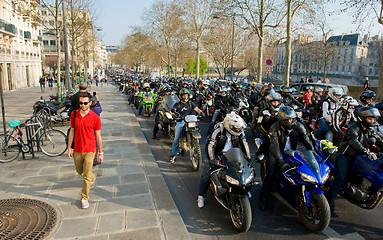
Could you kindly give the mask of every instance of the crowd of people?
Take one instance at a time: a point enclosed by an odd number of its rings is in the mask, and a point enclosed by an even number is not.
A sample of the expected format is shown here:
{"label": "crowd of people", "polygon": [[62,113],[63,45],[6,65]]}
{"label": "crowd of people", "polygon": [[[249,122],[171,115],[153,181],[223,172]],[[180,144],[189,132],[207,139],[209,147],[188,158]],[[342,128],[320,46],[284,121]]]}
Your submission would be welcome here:
{"label": "crowd of people", "polygon": [[[186,115],[193,112],[207,118],[210,122],[207,132],[207,137],[205,147],[207,159],[201,171],[199,194],[197,201],[199,208],[204,207],[204,199],[209,185],[210,163],[214,162],[223,153],[234,147],[240,147],[249,164],[255,163],[251,160],[250,150],[245,135],[245,130],[248,125],[251,129],[252,135],[247,138],[262,138],[263,143],[255,153],[255,162],[267,161],[267,173],[262,187],[259,208],[266,210],[272,181],[278,171],[283,171],[291,167],[282,159],[282,153],[290,149],[297,150],[297,145],[302,144],[308,150],[314,150],[313,144],[316,139],[325,139],[340,147],[335,157],[337,163],[338,173],[330,190],[326,194],[332,212],[335,216],[335,209],[334,200],[346,178],[351,164],[357,154],[364,154],[372,159],[376,159],[376,155],[370,151],[368,145],[372,143],[382,149],[383,145],[382,137],[383,133],[380,125],[383,121],[382,113],[383,109],[383,102],[374,103],[375,93],[367,88],[360,94],[359,100],[347,95],[337,87],[312,87],[308,84],[302,99],[298,99],[293,96],[294,91],[291,87],[282,85],[275,91],[273,83],[267,83],[260,86],[244,82],[210,81],[200,79],[192,81],[181,78],[163,78],[151,79],[133,75],[115,76],[115,81],[120,84],[120,91],[125,92],[130,96],[129,103],[133,103],[135,93],[150,92],[158,99],[170,94],[178,95],[180,101],[171,109],[170,114],[177,114]],[[169,160],[174,162],[178,153],[178,143],[179,135],[185,123],[181,121],[176,123],[176,131]],[[239,110],[239,100],[247,101],[250,117],[244,116]],[[158,118],[156,114],[153,132],[153,139],[157,139],[158,129]],[[214,100],[213,109],[206,111],[206,101],[210,96]],[[155,105],[153,113],[157,110]]]}

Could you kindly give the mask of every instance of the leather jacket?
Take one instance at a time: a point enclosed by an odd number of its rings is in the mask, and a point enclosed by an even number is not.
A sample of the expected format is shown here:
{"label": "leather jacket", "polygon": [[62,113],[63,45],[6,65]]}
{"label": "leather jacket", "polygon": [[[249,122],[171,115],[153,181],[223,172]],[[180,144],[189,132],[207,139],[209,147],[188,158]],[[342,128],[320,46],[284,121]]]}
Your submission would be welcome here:
{"label": "leather jacket", "polygon": [[275,158],[278,166],[283,166],[284,162],[282,155],[286,145],[287,137],[290,137],[290,141],[291,149],[296,150],[297,148],[297,144],[298,140],[302,141],[307,150],[313,150],[313,146],[308,136],[307,129],[300,123],[298,121],[289,134],[288,131],[284,129],[280,122],[276,122],[271,126],[270,131],[270,144],[269,151],[271,155]]}
{"label": "leather jacket", "polygon": [[215,109],[222,109],[226,107],[232,106],[236,106],[236,103],[234,99],[233,99],[229,96],[222,96],[221,94],[217,94],[215,97],[214,101],[215,105]]}
{"label": "leather jacket", "polygon": [[361,154],[367,154],[368,150],[365,146],[367,146],[370,138],[375,138],[376,142],[375,144],[381,149],[383,149],[383,141],[374,130],[375,129],[369,128],[363,129],[362,125],[358,122],[353,122],[348,128],[342,141],[339,146],[339,152],[351,160],[355,159],[356,155]]}
{"label": "leather jacket", "polygon": [[[210,136],[207,141],[206,148],[205,146],[206,155],[209,161],[213,161],[216,157],[221,155],[227,141],[226,130],[223,126],[223,124],[219,124],[214,130]],[[231,135],[231,142],[233,147],[239,147],[245,155],[246,159],[250,159],[251,157],[249,147],[245,136],[243,131],[242,130],[242,134],[238,136]]]}
{"label": "leather jacket", "polygon": [[269,110],[263,110],[260,114],[257,120],[258,121],[256,126],[260,133],[262,137],[266,137],[269,135],[269,131],[271,126],[278,121],[278,120],[277,116],[274,116],[270,114]]}

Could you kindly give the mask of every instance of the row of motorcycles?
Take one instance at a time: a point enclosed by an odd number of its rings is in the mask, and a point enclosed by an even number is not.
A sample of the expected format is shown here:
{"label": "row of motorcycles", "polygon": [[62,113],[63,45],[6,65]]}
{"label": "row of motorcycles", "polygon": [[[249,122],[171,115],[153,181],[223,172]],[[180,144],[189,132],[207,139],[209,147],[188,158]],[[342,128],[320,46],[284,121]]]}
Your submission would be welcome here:
{"label": "row of motorcycles", "polygon": [[[315,149],[311,151],[304,150],[286,151],[283,154],[284,161],[294,167],[278,173],[274,186],[275,191],[288,202],[291,206],[297,210],[300,220],[307,229],[314,232],[320,232],[328,226],[331,218],[330,208],[325,195],[329,190],[337,173],[335,157],[337,153],[337,149],[332,143],[325,140],[314,140]],[[241,151],[237,148],[233,148],[221,156],[219,164],[212,166],[211,179],[211,188],[215,198],[223,207],[229,210],[232,223],[237,231],[246,232],[251,226],[252,213],[249,199],[251,195],[250,191],[255,182],[255,171],[253,167],[247,164]],[[369,149],[378,155],[378,160],[372,160],[366,156],[358,155],[352,165],[349,177],[343,186],[340,195],[356,206],[366,209],[374,209],[383,199],[383,168],[382,157],[377,149]],[[190,151],[190,157],[194,170],[198,170],[201,164],[201,152],[198,141],[201,137],[198,126],[199,118],[188,116],[184,119],[186,123],[180,142],[180,153]],[[174,125],[177,120],[176,116],[172,116],[169,111],[178,100],[177,95],[170,95],[164,97],[157,108],[160,117],[159,128],[164,134],[168,134],[170,138],[174,137]],[[193,100],[210,120],[214,110],[214,92],[194,90]],[[247,123],[251,122],[251,114],[246,94],[236,98],[237,106],[221,110],[224,116],[225,112],[236,111]],[[261,160],[261,179],[264,179],[267,171],[265,162]],[[254,141],[257,149],[263,141],[257,137]]]}
{"label": "row of motorcycles", "polygon": [[44,100],[42,96],[40,100],[36,101],[33,106],[33,115],[41,114],[54,124],[61,124],[63,125],[71,120],[69,114],[71,110],[71,102],[70,98],[73,94],[71,91],[70,93],[66,93],[64,96],[64,100],[62,101],[58,101],[57,96],[51,95],[49,96],[49,100]]}

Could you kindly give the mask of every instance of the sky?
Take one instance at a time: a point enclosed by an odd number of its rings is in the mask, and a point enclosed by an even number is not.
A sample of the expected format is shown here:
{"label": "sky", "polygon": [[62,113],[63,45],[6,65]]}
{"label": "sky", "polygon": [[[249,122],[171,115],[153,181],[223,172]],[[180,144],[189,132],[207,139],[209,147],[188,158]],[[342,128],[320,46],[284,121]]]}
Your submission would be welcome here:
{"label": "sky", "polygon": [[[96,26],[102,29],[100,36],[106,45],[120,45],[123,39],[130,31],[132,26],[142,25],[142,17],[146,9],[149,9],[156,0],[97,0],[100,14],[96,21]],[[343,33],[347,34],[352,33],[360,33],[363,35],[370,31],[370,35],[383,34],[383,26],[376,23],[374,19],[374,25],[369,27],[367,22],[364,31],[357,31],[357,26],[352,24],[352,20],[351,13],[344,13],[346,14],[335,15],[330,18],[330,25],[333,30],[333,35],[338,35]],[[331,10],[338,8],[337,5],[331,6]]]}

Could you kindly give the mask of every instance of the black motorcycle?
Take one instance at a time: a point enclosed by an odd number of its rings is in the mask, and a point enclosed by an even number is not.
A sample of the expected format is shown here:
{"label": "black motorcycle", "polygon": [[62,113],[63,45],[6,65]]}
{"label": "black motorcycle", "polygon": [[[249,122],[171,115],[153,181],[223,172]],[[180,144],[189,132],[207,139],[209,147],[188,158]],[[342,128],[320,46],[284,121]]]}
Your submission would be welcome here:
{"label": "black motorcycle", "polygon": [[249,197],[251,196],[249,192],[254,184],[255,174],[255,170],[246,162],[242,151],[238,148],[232,148],[221,156],[219,159],[219,163],[211,163],[211,167],[216,169],[211,172],[211,189],[217,201],[230,212],[230,217],[235,229],[240,232],[245,232],[249,230],[252,220],[252,212]]}
{"label": "black motorcycle", "polygon": [[70,118],[69,113],[71,109],[71,102],[68,97],[62,102],[57,102],[55,97],[51,96],[51,101],[47,101],[43,99],[42,98],[33,105],[33,115],[40,113],[46,114],[53,123],[62,123],[62,124],[67,121],[70,121]]}

